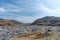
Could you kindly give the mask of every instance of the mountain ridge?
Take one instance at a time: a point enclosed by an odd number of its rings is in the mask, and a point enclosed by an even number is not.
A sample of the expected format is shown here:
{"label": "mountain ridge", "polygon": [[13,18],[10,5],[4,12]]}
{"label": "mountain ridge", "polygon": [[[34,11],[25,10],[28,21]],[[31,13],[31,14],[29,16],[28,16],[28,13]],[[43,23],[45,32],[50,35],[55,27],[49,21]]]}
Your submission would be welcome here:
{"label": "mountain ridge", "polygon": [[40,18],[34,21],[31,25],[39,25],[50,26],[60,26],[60,17],[49,16],[45,16],[47,17]]}
{"label": "mountain ridge", "polygon": [[0,26],[13,26],[22,24],[24,23],[11,19],[4,19],[0,18]]}

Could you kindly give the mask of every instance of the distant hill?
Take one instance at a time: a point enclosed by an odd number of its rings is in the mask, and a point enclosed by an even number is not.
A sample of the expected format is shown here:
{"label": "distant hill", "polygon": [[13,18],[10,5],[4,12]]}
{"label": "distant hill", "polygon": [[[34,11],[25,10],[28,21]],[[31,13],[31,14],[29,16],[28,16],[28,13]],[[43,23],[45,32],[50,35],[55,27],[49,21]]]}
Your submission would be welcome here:
{"label": "distant hill", "polygon": [[5,19],[0,18],[0,26],[13,26],[18,25],[22,25],[23,23],[15,20]]}
{"label": "distant hill", "polygon": [[36,20],[31,24],[33,25],[39,25],[50,26],[60,26],[60,17],[49,16],[45,16],[47,17],[40,18]]}

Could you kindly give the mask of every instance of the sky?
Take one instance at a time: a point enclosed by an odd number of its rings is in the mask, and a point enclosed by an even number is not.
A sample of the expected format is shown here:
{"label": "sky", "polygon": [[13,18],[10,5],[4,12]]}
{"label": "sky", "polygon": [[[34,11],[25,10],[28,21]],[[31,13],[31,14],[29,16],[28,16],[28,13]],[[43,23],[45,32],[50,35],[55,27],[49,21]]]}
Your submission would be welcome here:
{"label": "sky", "polygon": [[0,0],[0,18],[11,19],[12,19],[26,23],[31,23],[37,19],[45,16],[56,16],[60,17],[60,0]]}

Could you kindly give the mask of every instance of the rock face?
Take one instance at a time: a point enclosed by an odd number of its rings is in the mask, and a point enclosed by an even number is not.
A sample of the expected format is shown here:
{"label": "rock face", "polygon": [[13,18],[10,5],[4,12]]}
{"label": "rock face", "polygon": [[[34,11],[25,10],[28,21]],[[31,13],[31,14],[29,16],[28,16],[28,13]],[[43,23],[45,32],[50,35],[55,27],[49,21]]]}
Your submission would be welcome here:
{"label": "rock face", "polygon": [[21,22],[17,22],[19,21],[14,20],[2,19],[0,17],[0,26],[12,26],[24,24]]}
{"label": "rock face", "polygon": [[50,26],[60,26],[60,17],[48,16],[38,19],[31,24],[33,25],[39,25]]}

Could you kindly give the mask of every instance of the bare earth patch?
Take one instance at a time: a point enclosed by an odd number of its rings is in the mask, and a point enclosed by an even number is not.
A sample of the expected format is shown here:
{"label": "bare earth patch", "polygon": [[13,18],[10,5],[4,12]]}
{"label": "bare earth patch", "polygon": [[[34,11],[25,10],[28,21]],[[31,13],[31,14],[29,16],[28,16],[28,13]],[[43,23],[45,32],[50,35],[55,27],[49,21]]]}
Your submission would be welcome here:
{"label": "bare earth patch", "polygon": [[32,32],[24,34],[23,35],[11,38],[10,40],[60,40],[60,37],[56,36],[53,32],[51,33],[50,34],[50,35],[45,36],[45,34],[44,36],[45,32]]}

